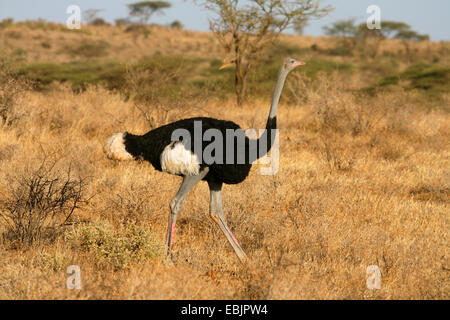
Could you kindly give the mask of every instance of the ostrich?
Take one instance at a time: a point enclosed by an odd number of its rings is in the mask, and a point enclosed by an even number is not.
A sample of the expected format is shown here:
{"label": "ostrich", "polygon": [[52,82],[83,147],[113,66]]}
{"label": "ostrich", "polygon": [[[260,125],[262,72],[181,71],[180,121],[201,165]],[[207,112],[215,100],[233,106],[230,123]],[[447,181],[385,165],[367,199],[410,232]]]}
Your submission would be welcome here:
{"label": "ostrich", "polygon": [[[168,255],[172,248],[177,217],[182,207],[183,203],[190,191],[199,181],[203,180],[207,182],[210,190],[210,216],[224,234],[240,260],[246,263],[247,257],[236,238],[231,231],[226,222],[222,207],[222,196],[221,192],[223,184],[238,184],[245,180],[249,173],[253,160],[248,153],[252,142],[256,142],[257,154],[256,159],[264,156],[271,148],[275,140],[276,116],[279,99],[287,76],[295,67],[305,64],[292,58],[285,58],[280,69],[274,90],[266,128],[260,138],[256,141],[245,137],[245,151],[234,146],[234,161],[228,162],[219,161],[207,164],[206,162],[199,161],[201,152],[205,151],[205,145],[203,141],[200,142],[201,150],[197,150],[181,140],[173,141],[173,134],[175,130],[187,130],[191,136],[195,135],[195,123],[201,122],[203,130],[213,129],[218,130],[225,136],[227,130],[243,130],[234,122],[203,117],[184,119],[154,129],[141,136],[126,132],[113,134],[105,143],[104,150],[108,158],[116,160],[123,160],[142,159],[150,162],[155,169],[182,177],[182,182],[177,193],[170,202],[170,210],[166,240],[166,248]],[[267,143],[265,150],[260,150],[260,139],[266,139]],[[245,152],[245,161],[239,163],[235,158]]]}

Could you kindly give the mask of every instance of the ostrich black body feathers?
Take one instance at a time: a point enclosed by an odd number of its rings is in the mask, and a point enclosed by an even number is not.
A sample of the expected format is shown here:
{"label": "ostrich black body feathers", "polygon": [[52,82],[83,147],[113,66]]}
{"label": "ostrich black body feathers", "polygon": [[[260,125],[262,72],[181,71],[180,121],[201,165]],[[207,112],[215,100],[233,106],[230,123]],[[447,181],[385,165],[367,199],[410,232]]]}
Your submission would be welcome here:
{"label": "ostrich black body feathers", "polygon": [[[151,163],[156,170],[163,171],[160,157],[165,148],[172,142],[172,133],[178,129],[184,129],[188,131],[191,137],[191,143],[185,147],[195,154],[194,145],[195,134],[194,129],[194,124],[196,121],[201,122],[202,136],[205,131],[209,129],[216,129],[220,131],[222,135],[223,155],[222,161],[213,162],[208,164],[204,162],[200,162],[200,168],[209,167],[209,172],[202,180],[218,183],[235,184],[242,182],[248,175],[254,160],[251,156],[250,148],[256,146],[256,150],[257,158],[264,156],[271,148],[274,142],[275,136],[271,129],[276,129],[276,117],[268,120],[265,132],[255,143],[251,143],[249,138],[245,136],[245,149],[243,150],[238,148],[239,145],[237,136],[234,141],[234,160],[231,164],[227,163],[226,140],[227,128],[235,131],[242,130],[235,122],[205,117],[197,117],[177,121],[154,129],[141,136],[126,133],[124,137],[125,150],[136,158],[141,158]],[[197,143],[201,143],[201,152],[203,152],[206,146],[213,141],[203,141],[203,139]],[[239,154],[242,158],[242,152],[245,152],[245,160],[243,164],[238,162]],[[260,148],[260,140],[265,139],[265,148]]]}

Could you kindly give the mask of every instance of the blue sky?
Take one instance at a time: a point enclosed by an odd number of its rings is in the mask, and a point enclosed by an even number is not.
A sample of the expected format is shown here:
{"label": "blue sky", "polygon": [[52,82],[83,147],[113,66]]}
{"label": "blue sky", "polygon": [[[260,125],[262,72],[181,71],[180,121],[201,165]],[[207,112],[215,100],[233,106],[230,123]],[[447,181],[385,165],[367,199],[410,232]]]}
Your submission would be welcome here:
{"label": "blue sky", "polygon": [[[378,5],[381,9],[381,19],[401,21],[408,23],[418,32],[430,35],[432,40],[443,40],[450,41],[450,0],[337,0],[333,1],[324,0],[322,4],[332,4],[336,9],[328,16],[316,21],[312,21],[306,29],[305,34],[317,36],[322,34],[322,26],[328,25],[334,21],[342,19],[354,18],[358,21],[365,21],[368,16],[365,11],[369,5]],[[132,0],[10,0],[0,0],[0,19],[11,17],[18,21],[41,18],[48,21],[65,22],[67,18],[66,9],[70,4],[79,5],[82,11],[91,8],[106,9],[99,16],[112,23],[117,18],[126,17],[128,12],[126,4],[136,2]],[[152,20],[157,23],[166,24],[178,19],[184,24],[186,29],[206,31],[208,27],[208,12],[193,4],[193,0],[166,0],[172,3],[173,7],[167,10],[165,14],[153,17]]]}

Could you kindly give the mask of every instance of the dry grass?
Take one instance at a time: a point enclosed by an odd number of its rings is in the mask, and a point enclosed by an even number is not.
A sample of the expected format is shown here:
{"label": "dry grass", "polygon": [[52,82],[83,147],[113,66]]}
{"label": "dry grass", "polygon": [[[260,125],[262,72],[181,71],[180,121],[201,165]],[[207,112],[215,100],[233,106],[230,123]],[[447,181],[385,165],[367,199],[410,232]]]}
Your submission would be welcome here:
{"label": "dry grass", "polygon": [[[140,134],[148,131],[148,122],[131,99],[126,101],[118,94],[99,87],[91,87],[77,95],[65,85],[48,92],[25,91],[20,103],[21,116],[11,124],[0,127],[0,190],[7,193],[10,172],[19,172],[41,161],[43,153],[57,155],[65,165],[71,163],[81,176],[90,177],[86,193],[89,202],[73,214],[70,225],[50,243],[10,248],[5,241],[0,246],[0,299],[368,299],[449,299],[450,291],[448,276],[450,256],[449,246],[450,116],[444,111],[423,111],[421,97],[413,92],[395,90],[373,96],[356,97],[350,92],[362,79],[356,73],[345,81],[335,75],[319,77],[318,86],[303,86],[304,98],[294,105],[282,104],[279,109],[280,145],[280,168],[276,176],[263,176],[256,165],[247,180],[240,185],[224,187],[224,207],[229,224],[252,261],[250,266],[242,266],[223,236],[208,215],[208,188],[204,182],[196,186],[184,205],[177,227],[172,264],[162,254],[170,199],[176,192],[181,179],[154,170],[147,162],[111,162],[102,153],[103,142],[113,132],[128,131]],[[170,115],[151,120],[154,125],[188,116],[203,115],[233,120],[244,128],[264,126],[268,109],[268,101],[256,101],[240,109],[230,102],[208,102],[204,110],[186,110],[180,105],[171,106]],[[81,266],[82,290],[67,290],[65,269],[71,264]],[[367,290],[366,285],[366,267],[378,264],[382,273],[381,290]],[[186,37],[183,31],[170,31],[180,35],[186,45],[201,35]],[[299,85],[293,75],[288,81],[291,86]],[[67,59],[59,54],[55,59]]]}

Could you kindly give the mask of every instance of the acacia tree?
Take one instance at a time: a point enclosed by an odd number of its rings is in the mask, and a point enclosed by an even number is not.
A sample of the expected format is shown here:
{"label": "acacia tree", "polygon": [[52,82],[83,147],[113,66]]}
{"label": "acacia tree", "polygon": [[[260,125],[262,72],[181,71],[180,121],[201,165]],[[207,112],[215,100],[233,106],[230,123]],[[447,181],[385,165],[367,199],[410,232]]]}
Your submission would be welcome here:
{"label": "acacia tree", "polygon": [[164,1],[142,1],[137,3],[129,4],[128,7],[130,12],[129,13],[130,17],[136,17],[140,18],[141,23],[146,24],[154,13],[160,12],[164,9],[171,8],[171,3]]}
{"label": "acacia tree", "polygon": [[330,6],[320,7],[321,0],[240,0],[193,0],[212,12],[215,16],[210,22],[210,29],[219,41],[229,59],[225,58],[223,67],[235,64],[235,91],[238,105],[242,105],[245,99],[247,84],[247,77],[254,67],[262,57],[266,49],[277,39],[281,32],[293,26],[296,21],[308,18],[319,18],[326,15],[332,9]]}
{"label": "acacia tree", "polygon": [[337,21],[333,23],[329,26],[325,26],[322,28],[325,34],[326,35],[330,36],[345,37],[356,37],[358,32],[358,28],[355,24],[355,19],[350,19],[346,20],[343,20]]}
{"label": "acacia tree", "polygon": [[349,19],[347,20],[343,20],[337,21],[333,23],[329,26],[325,26],[322,28],[325,35],[337,37],[337,41],[339,46],[346,49],[354,50],[357,44],[358,28],[355,24],[355,19]]}
{"label": "acacia tree", "polygon": [[395,34],[409,30],[410,30],[411,27],[407,24],[402,22],[390,21],[383,21],[381,25],[380,34],[381,32],[382,37],[387,38],[391,37],[395,37]]}
{"label": "acacia tree", "polygon": [[410,41],[424,41],[429,40],[429,36],[425,34],[420,34],[413,30],[409,24],[403,22],[391,21],[383,21],[381,25],[381,29],[377,30],[378,29],[370,30],[368,29],[365,23],[360,24],[358,34],[364,39],[369,37],[376,39],[377,49],[382,40],[389,38],[401,39],[405,49],[409,59],[411,55],[410,46]]}

